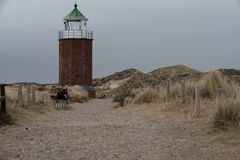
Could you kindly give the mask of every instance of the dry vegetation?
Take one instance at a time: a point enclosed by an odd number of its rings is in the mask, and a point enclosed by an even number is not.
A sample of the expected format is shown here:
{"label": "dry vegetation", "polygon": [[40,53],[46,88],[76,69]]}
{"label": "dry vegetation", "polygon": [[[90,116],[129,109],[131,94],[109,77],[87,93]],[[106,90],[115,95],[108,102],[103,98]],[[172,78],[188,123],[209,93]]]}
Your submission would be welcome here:
{"label": "dry vegetation", "polygon": [[36,116],[36,115],[45,113],[54,109],[54,108],[49,101],[50,93],[51,95],[49,88],[46,87],[41,85],[33,85],[36,89],[35,93],[36,97],[35,102],[34,104],[28,104],[27,95],[27,89],[26,85],[23,85],[23,104],[20,106],[18,102],[18,89],[19,85],[18,84],[16,85],[11,85],[6,87],[6,99],[7,111],[7,115],[1,115],[0,125],[9,124],[15,124],[17,120],[18,121],[23,121],[28,119],[31,117]]}
{"label": "dry vegetation", "polygon": [[[31,101],[29,105],[28,101],[27,90],[27,86],[23,84],[23,104],[19,106],[18,99],[18,91],[19,85],[18,84],[14,85],[8,86],[6,88],[6,101],[8,115],[0,115],[0,125],[9,124],[15,124],[17,120],[18,121],[23,121],[28,119],[34,116],[58,109],[62,109],[67,110],[71,108],[71,105],[67,105],[63,106],[60,108],[55,106],[55,102],[54,101],[50,99],[50,95],[56,95],[57,91],[59,87],[58,86],[50,85],[33,85],[31,86],[35,88],[35,102],[33,105],[32,100],[32,94],[31,97]],[[72,87],[65,86],[65,88],[68,88],[69,94],[71,98],[71,102],[75,102],[82,103],[88,101],[88,95],[86,91],[80,86],[70,86]]]}
{"label": "dry vegetation", "polygon": [[195,96],[195,87],[197,84],[200,88],[201,102],[200,118],[204,118],[209,120],[212,127],[219,129],[226,129],[233,128],[235,129],[240,127],[240,88],[238,84],[234,83],[229,83],[220,72],[210,72],[202,77],[198,82],[192,81],[186,82],[186,101],[183,105],[181,94],[182,92],[181,83],[173,83],[171,86],[170,95],[167,95],[166,86],[157,86],[153,88],[148,87],[141,90],[136,91],[136,90],[132,92],[132,98],[125,97],[124,102],[126,106],[137,104],[139,105],[144,104],[148,104],[152,103],[155,107],[160,109],[161,112],[166,111],[173,111],[186,116],[183,116],[187,119],[195,118],[194,100]]}
{"label": "dry vegetation", "polygon": [[148,103],[146,104],[152,103],[158,101],[159,97],[159,95],[157,91],[153,89],[149,88],[146,89],[139,93],[135,99],[134,100],[134,104],[139,104]]}
{"label": "dry vegetation", "polygon": [[71,101],[74,102],[83,103],[88,101],[89,97],[88,98],[88,93],[80,86],[73,86],[69,87],[67,86],[65,87],[69,89],[68,90],[69,94],[72,99]]}

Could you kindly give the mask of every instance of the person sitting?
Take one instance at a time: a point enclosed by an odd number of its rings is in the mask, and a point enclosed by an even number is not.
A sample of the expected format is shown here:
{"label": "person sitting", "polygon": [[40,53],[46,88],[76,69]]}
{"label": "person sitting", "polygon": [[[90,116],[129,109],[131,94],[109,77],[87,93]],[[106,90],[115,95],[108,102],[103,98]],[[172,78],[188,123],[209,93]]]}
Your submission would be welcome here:
{"label": "person sitting", "polygon": [[63,89],[64,100],[68,101],[70,99],[68,93],[68,89]]}

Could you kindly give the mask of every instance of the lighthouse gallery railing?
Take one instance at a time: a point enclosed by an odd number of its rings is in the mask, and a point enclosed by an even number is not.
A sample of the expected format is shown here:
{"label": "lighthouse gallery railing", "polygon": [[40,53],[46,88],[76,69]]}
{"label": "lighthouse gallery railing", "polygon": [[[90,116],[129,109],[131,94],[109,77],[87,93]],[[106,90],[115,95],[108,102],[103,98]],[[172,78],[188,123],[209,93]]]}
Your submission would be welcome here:
{"label": "lighthouse gallery railing", "polygon": [[59,39],[93,39],[93,31],[59,31]]}

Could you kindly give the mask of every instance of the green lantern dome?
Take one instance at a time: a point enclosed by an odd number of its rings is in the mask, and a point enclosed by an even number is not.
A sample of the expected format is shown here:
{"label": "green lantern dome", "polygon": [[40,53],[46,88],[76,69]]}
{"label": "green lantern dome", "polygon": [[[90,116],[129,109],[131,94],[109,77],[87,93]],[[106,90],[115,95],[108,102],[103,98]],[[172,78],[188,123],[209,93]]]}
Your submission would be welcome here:
{"label": "green lantern dome", "polygon": [[87,20],[85,16],[78,10],[77,5],[76,3],[74,6],[74,9],[63,19],[66,21],[74,21],[83,20]]}

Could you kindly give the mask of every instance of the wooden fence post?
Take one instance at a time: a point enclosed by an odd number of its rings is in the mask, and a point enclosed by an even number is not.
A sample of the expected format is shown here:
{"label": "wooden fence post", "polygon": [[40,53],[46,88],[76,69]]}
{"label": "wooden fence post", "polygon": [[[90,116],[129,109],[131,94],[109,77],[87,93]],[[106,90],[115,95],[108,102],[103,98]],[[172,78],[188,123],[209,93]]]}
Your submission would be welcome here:
{"label": "wooden fence post", "polygon": [[216,101],[217,99],[217,104],[220,105],[221,105],[223,99],[224,93],[224,89],[222,88],[218,88],[217,91],[217,97]]}
{"label": "wooden fence post", "polygon": [[23,107],[23,88],[22,84],[19,84],[18,93],[18,98],[17,103],[19,107]]}
{"label": "wooden fence post", "polygon": [[44,103],[47,104],[48,104],[48,95],[45,95],[44,98]]}
{"label": "wooden fence post", "polygon": [[2,113],[5,114],[7,113],[6,106],[6,101],[5,86],[7,85],[1,84],[0,87],[1,93],[0,91],[1,95],[0,93],[0,99],[1,105]]}
{"label": "wooden fence post", "polygon": [[181,82],[181,92],[182,104],[184,105],[186,102],[186,87],[185,82],[183,79]]}
{"label": "wooden fence post", "polygon": [[196,83],[195,90],[195,110],[198,114],[200,111],[200,88]]}
{"label": "wooden fence post", "polygon": [[32,98],[31,102],[34,106],[36,100],[35,95],[35,87],[33,86],[31,87],[32,91]]}
{"label": "wooden fence post", "polygon": [[156,89],[158,94],[160,94],[160,86],[158,85],[157,84]]}
{"label": "wooden fence post", "polygon": [[167,100],[169,101],[171,98],[171,85],[170,87],[171,84],[169,79],[167,82]]}
{"label": "wooden fence post", "polygon": [[31,85],[29,85],[31,84],[27,85],[27,105],[30,105],[31,103],[30,95],[31,93]]}

